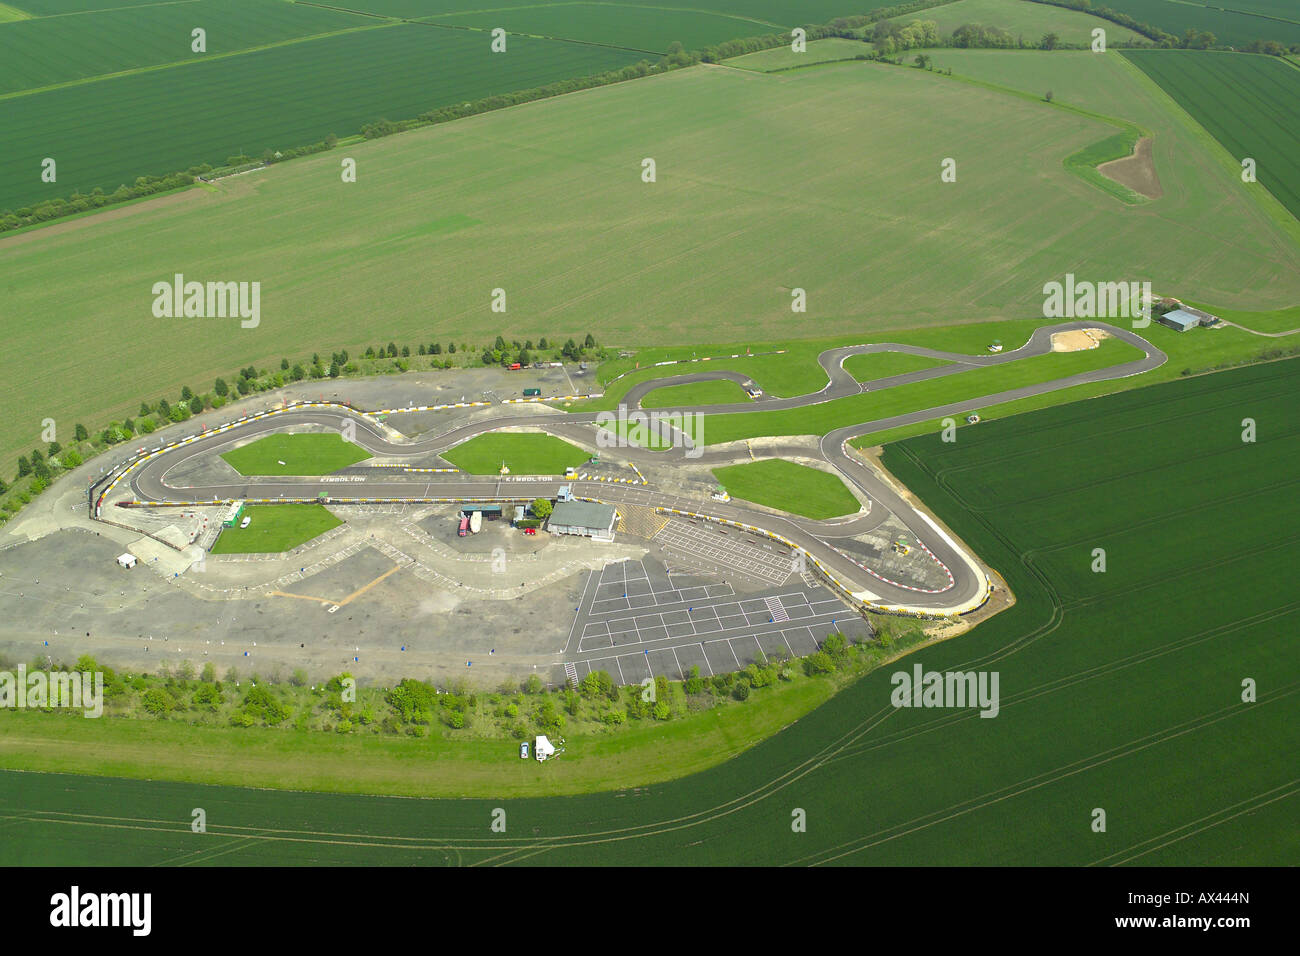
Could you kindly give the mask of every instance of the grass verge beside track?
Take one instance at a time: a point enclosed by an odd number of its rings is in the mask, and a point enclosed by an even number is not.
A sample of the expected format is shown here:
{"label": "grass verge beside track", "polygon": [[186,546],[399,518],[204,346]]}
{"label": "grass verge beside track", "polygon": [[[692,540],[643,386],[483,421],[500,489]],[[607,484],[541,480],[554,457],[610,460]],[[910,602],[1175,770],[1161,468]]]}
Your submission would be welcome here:
{"label": "grass verge beside track", "polygon": [[249,505],[243,513],[252,519],[248,528],[232,527],[223,530],[210,553],[218,554],[277,553],[288,551],[343,523],[322,505],[300,504],[278,504],[274,505]]}
{"label": "grass verge beside track", "polygon": [[821,470],[781,459],[769,459],[713,469],[714,475],[732,497],[768,507],[818,520],[853,514],[861,510],[860,504],[838,476]]}
{"label": "grass verge beside track", "polygon": [[729,380],[713,381],[670,386],[655,390],[646,395],[641,404],[646,409],[733,403],[739,404],[747,403],[751,401],[739,384]]}
{"label": "grass verge beside track", "polygon": [[950,364],[945,361],[906,353],[887,352],[853,355],[848,357],[842,365],[858,382],[866,382],[902,374],[934,368]]}
{"label": "grass verge beside track", "polygon": [[515,474],[562,475],[567,467],[578,467],[589,459],[589,453],[576,446],[550,435],[523,433],[489,433],[472,438],[444,453],[442,457],[464,472],[479,475],[497,475],[503,463]]}
{"label": "grass verge beside track", "polygon": [[308,433],[302,434],[277,433],[262,437],[242,446],[221,454],[222,458],[243,476],[313,476],[329,474],[371,457],[364,449],[343,439],[340,435]]}

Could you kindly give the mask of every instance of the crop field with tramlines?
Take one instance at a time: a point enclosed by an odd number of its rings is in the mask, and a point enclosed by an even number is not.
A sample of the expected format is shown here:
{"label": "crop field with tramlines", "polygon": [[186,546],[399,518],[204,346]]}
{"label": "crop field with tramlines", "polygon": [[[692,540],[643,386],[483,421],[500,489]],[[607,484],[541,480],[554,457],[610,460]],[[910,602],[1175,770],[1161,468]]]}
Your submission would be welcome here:
{"label": "crop field with tramlines", "polygon": [[1238,163],[1249,157],[1256,162],[1258,181],[1277,197],[1296,217],[1300,219],[1300,71],[1274,57],[1186,51],[1132,51],[1125,54],[1184,108],[1223,145]]}
{"label": "crop field with tramlines", "polygon": [[1216,0],[1212,3],[1180,0],[1106,0],[1103,5],[1181,38],[1187,30],[1212,33],[1219,43],[1243,46],[1255,40],[1273,40],[1286,44],[1300,42],[1300,15],[1291,0]]}
{"label": "crop field with tramlines", "polygon": [[[675,42],[695,50],[730,39],[777,33],[796,22],[822,22],[843,11],[835,0],[805,5],[781,0],[714,3],[699,9],[665,11],[648,4],[517,4],[486,10],[454,0],[379,0],[323,6],[265,0],[195,0],[185,3],[129,4],[121,0],[34,0],[6,6],[0,20],[0,126],[16,132],[0,160],[0,211],[99,189],[110,192],[140,176],[162,176],[204,164],[220,167],[231,156],[257,156],[315,144],[331,135],[346,139],[379,120],[406,121],[435,109],[619,69],[644,60],[657,61]],[[504,51],[490,49],[492,29],[501,28],[512,37]],[[58,163],[58,179],[46,182],[38,173],[47,157]],[[195,47],[191,31],[204,30],[204,46]]]}
{"label": "crop field with tramlines", "polygon": [[[33,90],[119,72],[166,64],[192,65],[197,61],[290,40],[350,29],[375,28],[376,22],[341,12],[303,4],[252,0],[198,0],[188,3],[146,7],[125,4],[86,16],[54,16],[34,18],[0,28],[0,95]],[[192,53],[191,30],[201,26],[207,33],[207,55]]]}
{"label": "crop field with tramlines", "polygon": [[[286,149],[357,132],[362,125],[383,118],[410,117],[431,109],[515,89],[526,89],[573,76],[619,68],[640,60],[642,55],[610,48],[517,37],[507,61],[488,61],[484,36],[464,31],[437,30],[410,24],[396,24],[244,53],[237,58],[212,60],[0,100],[0,123],[18,131],[0,162],[0,208],[12,208],[44,197],[101,188],[108,192],[142,174],[160,175],[201,163],[220,165],[231,155],[261,156],[265,150]],[[43,156],[58,160],[58,183],[46,184],[23,171],[39,170]],[[295,103],[292,112],[282,109],[286,101]]]}

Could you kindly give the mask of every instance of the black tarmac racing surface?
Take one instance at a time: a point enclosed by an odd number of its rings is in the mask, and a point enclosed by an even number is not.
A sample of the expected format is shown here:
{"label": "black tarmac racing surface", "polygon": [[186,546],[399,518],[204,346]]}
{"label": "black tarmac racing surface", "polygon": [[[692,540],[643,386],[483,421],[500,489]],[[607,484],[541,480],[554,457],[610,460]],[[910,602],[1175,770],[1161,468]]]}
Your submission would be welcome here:
{"label": "black tarmac racing surface", "polygon": [[[829,349],[818,358],[829,379],[821,391],[791,398],[765,398],[750,406],[716,405],[654,409],[659,413],[718,414],[803,408],[866,391],[931,379],[977,366],[993,366],[1050,352],[1053,333],[1097,327],[1143,351],[1142,359],[949,405],[929,408],[837,429],[822,437],[818,455],[874,504],[869,513],[855,518],[820,521],[775,515],[735,502],[703,504],[648,487],[560,479],[393,473],[360,485],[323,478],[242,478],[236,482],[180,487],[168,482],[168,473],[197,456],[210,455],[260,434],[308,424],[333,429],[355,428],[354,442],[375,456],[414,460],[436,455],[471,438],[504,427],[528,426],[591,443],[590,428],[600,412],[546,413],[528,417],[486,417],[416,441],[391,442],[367,414],[336,404],[294,408],[195,438],[136,463],[127,474],[135,497],[142,501],[194,503],[227,499],[314,498],[322,494],[341,502],[382,499],[554,497],[561,484],[573,484],[575,495],[609,502],[684,510],[754,526],[782,536],[804,550],[852,592],[870,592],[878,603],[913,607],[943,613],[968,606],[988,588],[984,573],[923,514],[871,470],[849,455],[844,444],[854,437],[1085,384],[1138,375],[1163,365],[1168,356],[1134,332],[1089,319],[1042,327],[1018,350],[988,355],[971,355],[886,343]],[[953,573],[953,585],[940,593],[924,593],[891,584],[869,574],[830,545],[833,540],[872,531],[891,512]],[[860,384],[843,367],[844,359],[852,355],[894,351],[944,360],[954,364]],[[662,467],[675,459],[708,466],[750,460],[747,448],[676,448],[660,452],[620,446],[621,458]],[[719,370],[656,380],[634,386],[623,400],[629,410],[636,409],[649,391],[673,385],[721,379],[747,381],[741,373]],[[809,457],[809,448],[768,444],[764,455]]]}

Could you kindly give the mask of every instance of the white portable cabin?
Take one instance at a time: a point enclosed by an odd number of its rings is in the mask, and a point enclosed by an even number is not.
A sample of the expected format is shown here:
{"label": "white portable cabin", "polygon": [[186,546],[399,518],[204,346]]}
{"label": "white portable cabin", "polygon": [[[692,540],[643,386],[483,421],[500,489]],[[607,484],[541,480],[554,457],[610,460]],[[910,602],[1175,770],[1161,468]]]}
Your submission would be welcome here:
{"label": "white portable cabin", "polygon": [[125,569],[131,569],[135,567],[137,563],[137,558],[133,555],[129,553],[124,553],[117,557],[116,561],[119,566]]}
{"label": "white portable cabin", "polygon": [[543,762],[553,755],[557,751],[545,735],[538,735],[535,740],[534,752],[536,758],[539,762]]}

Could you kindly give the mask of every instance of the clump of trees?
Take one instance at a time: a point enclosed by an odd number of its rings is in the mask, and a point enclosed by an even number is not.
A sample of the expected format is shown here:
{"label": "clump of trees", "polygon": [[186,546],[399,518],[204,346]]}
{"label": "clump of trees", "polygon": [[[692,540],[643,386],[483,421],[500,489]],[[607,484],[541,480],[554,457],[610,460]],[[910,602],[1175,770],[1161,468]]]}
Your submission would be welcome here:
{"label": "clump of trees", "polygon": [[[592,670],[574,686],[547,687],[536,673],[521,682],[507,680],[493,692],[475,687],[463,678],[442,686],[408,677],[390,688],[358,687],[351,674],[338,674],[323,684],[311,684],[302,669],[283,682],[277,670],[264,679],[256,673],[246,680],[232,666],[220,680],[212,662],[205,662],[199,674],[190,662],[161,665],[154,674],[118,674],[85,655],[71,668],[42,656],[30,665],[37,670],[103,672],[106,713],[217,726],[284,728],[340,733],[369,733],[423,737],[433,733],[524,739],[538,733],[557,735],[574,726],[589,733],[639,720],[665,721],[721,706],[735,706],[780,683],[873,666],[884,650],[871,643],[853,645],[841,634],[830,634],[819,651],[800,660],[785,653],[761,655],[741,671],[704,677],[694,665],[679,681],[658,674],[652,685],[619,686],[608,671]],[[0,655],[0,668],[10,666]]]}
{"label": "clump of trees", "polygon": [[872,41],[878,54],[882,56],[889,56],[899,52],[917,48],[940,46],[940,38],[936,21],[931,20],[923,21],[913,21],[905,25],[892,21],[882,20],[876,24],[872,37]]}

